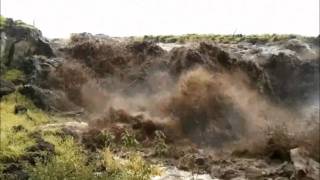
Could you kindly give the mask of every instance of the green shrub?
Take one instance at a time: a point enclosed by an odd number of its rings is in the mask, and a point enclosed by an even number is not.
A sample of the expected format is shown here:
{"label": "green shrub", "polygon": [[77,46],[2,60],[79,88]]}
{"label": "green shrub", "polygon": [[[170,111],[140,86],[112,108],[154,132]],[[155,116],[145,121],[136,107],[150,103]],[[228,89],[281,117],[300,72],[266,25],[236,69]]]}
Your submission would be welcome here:
{"label": "green shrub", "polygon": [[155,150],[155,154],[159,156],[162,156],[167,154],[169,150],[168,146],[165,142],[166,137],[164,133],[161,131],[157,130],[155,133],[156,137],[155,135],[155,144],[154,146]]}
{"label": "green shrub", "polygon": [[122,134],[121,139],[122,144],[126,147],[135,147],[140,144],[139,143],[136,139],[134,135],[130,133],[127,130]]}
{"label": "green shrub", "polygon": [[95,137],[93,138],[96,139],[102,143],[100,144],[104,146],[102,147],[113,147],[117,144],[114,143],[115,139],[115,136],[110,132],[106,130],[103,130],[102,132]]}

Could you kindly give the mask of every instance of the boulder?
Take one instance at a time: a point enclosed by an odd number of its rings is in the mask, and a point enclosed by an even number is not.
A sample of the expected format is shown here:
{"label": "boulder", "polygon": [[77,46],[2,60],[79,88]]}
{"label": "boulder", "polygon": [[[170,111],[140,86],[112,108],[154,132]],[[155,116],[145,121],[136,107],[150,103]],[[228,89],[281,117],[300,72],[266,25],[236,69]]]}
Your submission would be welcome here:
{"label": "boulder", "polygon": [[3,95],[7,95],[15,91],[15,87],[13,83],[12,82],[1,79],[0,80],[0,97],[5,96]]}
{"label": "boulder", "polygon": [[11,128],[13,132],[18,133],[16,132],[27,131],[23,125],[15,125],[17,126],[12,126],[12,128]]}
{"label": "boulder", "polygon": [[41,161],[44,162],[48,160],[50,156],[54,155],[56,153],[55,150],[55,145],[50,143],[46,141],[41,137],[40,133],[35,133],[30,136],[34,138],[36,143],[33,145],[25,149],[26,151],[27,152],[23,155],[22,155],[21,159],[28,162],[33,165],[35,165],[37,161]]}
{"label": "boulder", "polygon": [[25,85],[19,89],[19,92],[27,97],[39,108],[50,111],[74,111],[80,108],[77,107],[77,106],[70,102],[63,92],[45,89],[32,85]]}
{"label": "boulder", "polygon": [[2,172],[2,173],[1,177],[5,179],[13,179],[24,180],[28,180],[29,178],[29,177],[28,173],[23,170],[23,166],[20,164],[14,163],[12,163],[8,165],[7,166]]}
{"label": "boulder", "polygon": [[295,170],[295,174],[298,180],[299,179],[308,179],[315,180],[319,179],[320,175],[320,164],[314,160],[305,155],[308,154],[301,148],[297,148],[290,150],[290,153],[291,159],[294,165]]}
{"label": "boulder", "polygon": [[47,81],[50,72],[51,72],[61,64],[63,60],[62,58],[48,58],[44,56],[34,55],[36,56],[32,56],[24,58],[23,59],[23,60],[14,65],[17,69],[20,69],[25,73],[27,82],[36,85],[43,87],[49,87],[48,80]]}
{"label": "boulder", "polygon": [[17,114],[25,114],[27,112],[27,108],[25,106],[21,105],[15,105],[14,109],[14,113]]}
{"label": "boulder", "polygon": [[30,25],[26,24],[21,21],[15,21],[9,18],[7,18],[4,25],[1,28],[1,41],[2,45],[1,52],[1,59],[2,63],[11,68],[12,64],[16,63],[24,59],[25,57],[33,55],[42,55],[48,57],[53,57],[54,55],[49,43],[48,40],[43,37],[41,31],[34,27]]}

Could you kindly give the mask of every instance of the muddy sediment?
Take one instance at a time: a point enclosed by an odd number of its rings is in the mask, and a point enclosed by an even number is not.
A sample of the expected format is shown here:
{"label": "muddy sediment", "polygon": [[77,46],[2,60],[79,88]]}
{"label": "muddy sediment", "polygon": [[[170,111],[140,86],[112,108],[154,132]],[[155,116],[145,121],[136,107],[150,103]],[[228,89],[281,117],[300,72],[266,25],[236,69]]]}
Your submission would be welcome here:
{"label": "muddy sediment", "polygon": [[[57,70],[52,72],[52,78],[59,82],[51,88],[64,90],[72,102],[85,108],[95,117],[107,112],[110,108],[121,109],[131,114],[143,114],[152,120],[164,124],[169,121],[176,121],[181,131],[189,135],[193,140],[201,139],[206,144],[221,144],[215,141],[226,141],[239,138],[266,125],[268,121],[275,119],[282,122],[291,121],[286,119],[305,118],[304,106],[317,106],[316,98],[320,90],[315,85],[319,83],[318,73],[319,61],[316,47],[298,40],[288,42],[259,45],[243,44],[237,46],[225,44],[201,43],[172,48],[171,50],[164,50],[153,42],[143,42],[117,41],[111,38],[101,38],[88,34],[80,34],[72,37],[69,43],[62,48],[64,58],[68,59]],[[71,72],[75,73],[74,77],[67,75]],[[216,134],[219,138],[213,138]]]}

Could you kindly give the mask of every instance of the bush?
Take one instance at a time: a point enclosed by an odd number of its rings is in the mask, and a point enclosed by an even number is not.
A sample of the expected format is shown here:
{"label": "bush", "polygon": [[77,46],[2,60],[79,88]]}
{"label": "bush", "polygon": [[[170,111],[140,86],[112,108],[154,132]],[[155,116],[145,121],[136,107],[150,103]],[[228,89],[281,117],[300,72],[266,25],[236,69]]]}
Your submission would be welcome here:
{"label": "bush", "polygon": [[136,139],[134,135],[130,133],[127,130],[122,134],[121,139],[122,144],[126,147],[135,147],[139,145],[139,143]]}
{"label": "bush", "polygon": [[159,156],[163,156],[168,154],[169,148],[165,141],[166,137],[164,133],[162,131],[158,130],[156,131],[155,132],[155,138],[154,142],[155,142],[154,146],[155,150],[155,154]]}

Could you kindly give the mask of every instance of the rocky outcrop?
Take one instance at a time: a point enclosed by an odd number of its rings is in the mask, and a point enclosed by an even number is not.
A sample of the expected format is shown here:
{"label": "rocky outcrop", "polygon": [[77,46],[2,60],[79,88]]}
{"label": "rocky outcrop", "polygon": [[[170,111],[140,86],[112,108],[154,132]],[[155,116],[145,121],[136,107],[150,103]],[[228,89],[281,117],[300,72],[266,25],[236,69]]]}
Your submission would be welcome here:
{"label": "rocky outcrop", "polygon": [[62,63],[63,59],[59,58],[48,58],[44,56],[34,55],[35,56],[26,57],[21,63],[17,64],[18,68],[23,71],[26,76],[26,82],[27,82],[31,84],[36,85],[47,88],[50,87],[47,80],[50,72],[54,70]]}
{"label": "rocky outcrop", "polygon": [[49,111],[71,111],[80,110],[77,106],[70,102],[63,92],[39,88],[39,87],[32,85],[25,85],[19,89],[19,92],[30,99],[35,105],[41,109]]}
{"label": "rocky outcrop", "polygon": [[270,87],[273,92],[275,97],[279,98],[280,101],[290,105],[296,105],[297,103],[306,102],[312,101],[314,98],[319,97],[319,60],[302,60],[293,55],[289,55],[284,53],[280,53],[276,55],[272,55],[266,62],[259,64],[263,67],[264,72],[268,77],[270,81]]}
{"label": "rocky outcrop", "polygon": [[43,37],[41,31],[30,25],[26,24],[21,21],[15,21],[9,18],[7,18],[4,23],[0,30],[1,30],[1,64],[5,66],[1,68],[13,68],[20,69],[26,58],[33,55],[42,55],[48,57],[53,57],[54,55],[52,50],[47,39]]}

